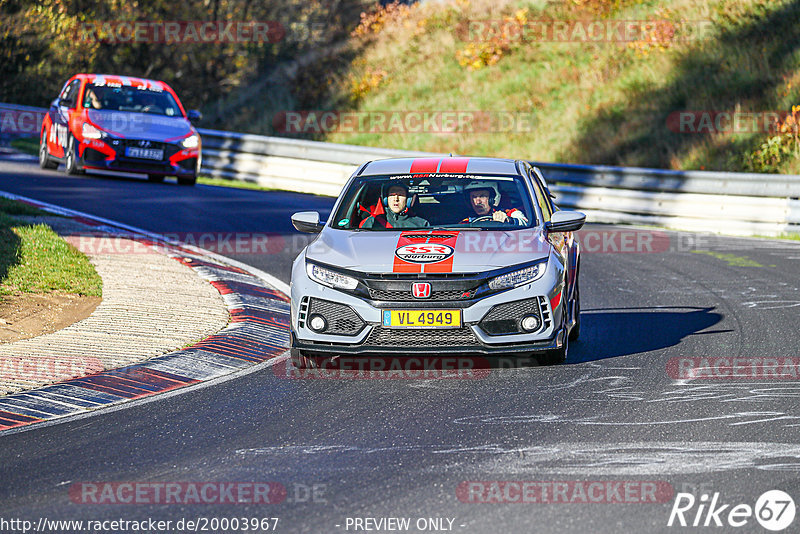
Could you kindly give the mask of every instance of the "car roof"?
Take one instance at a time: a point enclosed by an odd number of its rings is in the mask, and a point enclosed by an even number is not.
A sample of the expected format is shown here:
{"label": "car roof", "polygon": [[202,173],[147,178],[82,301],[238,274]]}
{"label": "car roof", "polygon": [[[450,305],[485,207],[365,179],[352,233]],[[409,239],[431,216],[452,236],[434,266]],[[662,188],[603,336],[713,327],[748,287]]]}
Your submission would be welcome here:
{"label": "car roof", "polygon": [[161,81],[143,78],[109,74],[80,74],[76,77],[85,79],[89,82],[98,85],[117,85],[138,87],[147,86],[158,88],[163,90],[168,88],[167,84]]}
{"label": "car roof", "polygon": [[485,174],[510,175],[519,175],[516,160],[482,157],[451,157],[396,158],[371,161],[364,166],[359,174],[362,176],[375,175],[421,173]]}

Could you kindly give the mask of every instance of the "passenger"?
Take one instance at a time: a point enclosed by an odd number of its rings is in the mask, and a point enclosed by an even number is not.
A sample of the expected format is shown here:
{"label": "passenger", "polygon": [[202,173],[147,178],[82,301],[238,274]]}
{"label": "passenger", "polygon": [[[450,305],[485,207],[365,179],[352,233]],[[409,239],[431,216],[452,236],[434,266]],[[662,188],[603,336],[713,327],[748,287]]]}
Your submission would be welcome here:
{"label": "passenger", "polygon": [[426,227],[430,226],[429,222],[423,218],[412,215],[410,209],[408,187],[401,183],[386,184],[382,187],[381,200],[385,213],[371,216],[362,223],[361,227],[366,229],[381,228],[413,228]]}
{"label": "passenger", "polygon": [[483,181],[472,181],[464,188],[467,202],[475,213],[475,216],[466,218],[460,222],[465,223],[471,223],[481,219],[488,220],[490,219],[498,222],[523,226],[528,224],[528,220],[521,210],[514,208],[503,210],[497,209],[501,196],[497,187],[493,182]]}

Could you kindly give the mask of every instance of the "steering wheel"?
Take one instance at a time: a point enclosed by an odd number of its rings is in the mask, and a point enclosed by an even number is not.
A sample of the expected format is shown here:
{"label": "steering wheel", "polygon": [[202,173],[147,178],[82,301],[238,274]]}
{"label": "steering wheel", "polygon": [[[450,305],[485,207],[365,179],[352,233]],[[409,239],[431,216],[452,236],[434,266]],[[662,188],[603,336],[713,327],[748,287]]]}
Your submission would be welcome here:
{"label": "steering wheel", "polygon": [[470,222],[472,223],[489,221],[493,221],[494,220],[492,215],[486,215],[478,217],[472,221]]}

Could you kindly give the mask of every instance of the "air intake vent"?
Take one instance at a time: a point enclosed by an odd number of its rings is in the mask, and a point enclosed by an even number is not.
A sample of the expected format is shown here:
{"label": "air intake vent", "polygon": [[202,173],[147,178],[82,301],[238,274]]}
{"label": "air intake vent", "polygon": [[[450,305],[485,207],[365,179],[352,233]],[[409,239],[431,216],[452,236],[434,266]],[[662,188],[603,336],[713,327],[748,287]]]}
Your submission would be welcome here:
{"label": "air intake vent", "polygon": [[396,347],[401,350],[402,346],[415,347],[428,347],[432,348],[465,345],[479,345],[477,340],[470,327],[465,327],[450,329],[395,329],[375,326],[363,344],[367,346]]}
{"label": "air intake vent", "polygon": [[309,306],[308,317],[318,314],[324,318],[327,324],[327,328],[320,333],[334,335],[357,335],[364,328],[366,324],[361,318],[350,306],[343,304],[325,300],[314,298],[310,300]]}
{"label": "air intake vent", "polygon": [[[494,306],[484,317],[478,325],[489,335],[502,335],[528,333],[521,328],[521,321],[524,316],[529,315],[534,315],[542,319],[540,309],[539,301],[535,298],[531,298],[502,304]],[[544,327],[540,325],[540,328],[530,333],[541,331]]]}
{"label": "air intake vent", "polygon": [[541,312],[543,324],[543,330],[545,330],[552,325],[552,319],[551,314],[547,300],[545,296],[538,296]]}

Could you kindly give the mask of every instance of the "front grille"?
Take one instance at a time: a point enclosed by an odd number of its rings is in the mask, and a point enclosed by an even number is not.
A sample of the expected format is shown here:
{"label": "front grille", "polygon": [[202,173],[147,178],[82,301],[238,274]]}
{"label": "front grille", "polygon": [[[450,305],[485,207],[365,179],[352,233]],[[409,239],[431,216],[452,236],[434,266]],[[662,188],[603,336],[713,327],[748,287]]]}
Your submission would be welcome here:
{"label": "front grille", "polygon": [[391,290],[369,289],[370,296],[373,300],[384,301],[442,301],[465,300],[471,299],[475,295],[475,290],[438,290],[432,289],[430,297],[422,299],[416,298],[412,295],[410,286],[408,290]]}
{"label": "front grille", "polygon": [[166,149],[166,143],[153,141],[149,141],[149,146],[141,147],[140,144],[143,140],[133,139],[122,139],[122,146],[129,147],[138,147],[150,149]]}
{"label": "front grille", "polygon": [[335,335],[356,335],[363,329],[366,324],[361,318],[350,306],[338,303],[320,299],[312,298],[309,304],[309,310],[305,320],[316,314],[321,315],[327,322],[327,329],[320,333]]}
{"label": "front grille", "polygon": [[[511,302],[493,306],[478,325],[489,335],[499,335],[527,333],[521,327],[520,323],[523,316],[528,315],[535,315],[542,319],[540,308],[539,303],[537,298],[528,299]],[[536,331],[540,331],[544,326],[544,321],[542,320],[542,326]]]}
{"label": "front grille", "polygon": [[168,163],[148,162],[145,160],[120,160],[118,159],[111,162],[109,166],[113,168],[130,169],[144,172],[149,171],[171,172],[172,168]]}
{"label": "front grille", "polygon": [[478,341],[470,327],[447,329],[397,329],[387,328],[379,325],[374,327],[364,343],[367,346],[395,347],[400,348],[404,346],[413,347],[442,347],[478,345]]}

